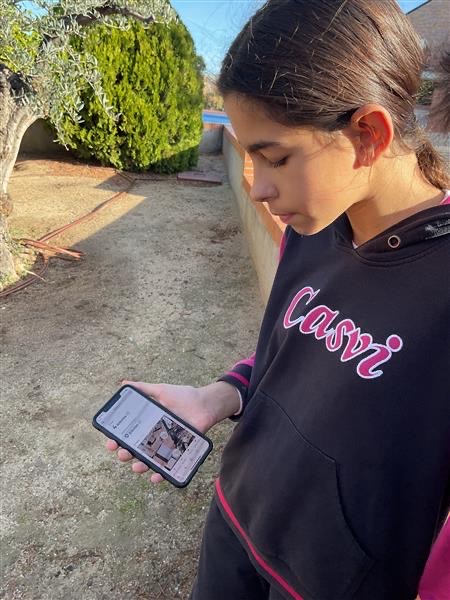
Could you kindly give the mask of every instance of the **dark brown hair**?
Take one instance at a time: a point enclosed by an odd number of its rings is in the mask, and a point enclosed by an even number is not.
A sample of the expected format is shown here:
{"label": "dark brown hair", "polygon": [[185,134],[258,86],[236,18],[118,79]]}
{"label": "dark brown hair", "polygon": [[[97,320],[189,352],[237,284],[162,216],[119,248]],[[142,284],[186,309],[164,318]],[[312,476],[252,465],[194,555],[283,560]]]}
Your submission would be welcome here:
{"label": "dark brown hair", "polygon": [[443,131],[450,132],[450,49],[449,51],[444,52],[440,60],[439,67],[439,78],[436,87],[436,103],[433,97],[433,104],[430,113],[429,118],[432,119],[438,131],[445,130]]}
{"label": "dark brown hair", "polygon": [[331,134],[348,126],[352,115],[359,107],[367,103],[379,103],[390,113],[393,122],[396,145],[406,152],[415,151],[422,174],[433,185],[441,189],[450,188],[450,180],[444,161],[418,123],[414,113],[415,96],[421,81],[420,76],[425,63],[425,54],[419,37],[395,0],[268,0],[246,24],[231,46],[223,62],[217,85],[219,92],[225,97],[233,92],[260,105],[268,116],[281,124],[293,127],[310,126]]}

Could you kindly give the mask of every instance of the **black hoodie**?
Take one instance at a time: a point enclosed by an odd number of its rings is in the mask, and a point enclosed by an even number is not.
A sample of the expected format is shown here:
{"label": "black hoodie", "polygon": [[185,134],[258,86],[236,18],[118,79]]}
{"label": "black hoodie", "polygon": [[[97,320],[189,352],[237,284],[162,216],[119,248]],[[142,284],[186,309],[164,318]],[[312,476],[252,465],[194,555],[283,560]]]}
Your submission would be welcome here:
{"label": "black hoodie", "polygon": [[236,386],[244,397],[244,410],[224,452],[216,489],[221,511],[248,551],[253,564],[287,599],[307,600],[414,600],[429,551],[448,513],[450,493],[450,204],[419,212],[355,249],[352,243],[352,232],[346,215],[315,236],[301,236],[288,227],[285,234],[285,246],[263,320],[254,361],[244,361],[220,379]]}

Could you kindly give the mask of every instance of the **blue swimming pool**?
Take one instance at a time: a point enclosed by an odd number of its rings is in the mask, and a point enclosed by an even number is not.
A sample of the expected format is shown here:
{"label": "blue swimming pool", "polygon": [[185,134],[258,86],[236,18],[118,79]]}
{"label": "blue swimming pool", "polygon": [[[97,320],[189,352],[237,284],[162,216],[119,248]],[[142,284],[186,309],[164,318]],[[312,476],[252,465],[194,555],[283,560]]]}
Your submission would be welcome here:
{"label": "blue swimming pool", "polygon": [[225,113],[216,114],[218,113],[212,113],[207,111],[203,111],[203,122],[205,123],[209,123],[228,124],[231,122],[230,121],[228,117]]}

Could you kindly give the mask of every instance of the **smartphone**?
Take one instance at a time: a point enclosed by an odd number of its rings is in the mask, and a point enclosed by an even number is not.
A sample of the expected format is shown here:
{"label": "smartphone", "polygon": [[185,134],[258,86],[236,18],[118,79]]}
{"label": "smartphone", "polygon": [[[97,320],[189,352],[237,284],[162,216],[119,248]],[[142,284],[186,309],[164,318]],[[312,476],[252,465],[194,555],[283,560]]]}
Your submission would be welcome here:
{"label": "smartphone", "polygon": [[93,426],[122,447],[126,449],[135,457],[163,476],[167,480],[177,487],[186,487],[213,448],[211,440],[153,399],[130,385],[124,385],[114,395],[93,417]]}

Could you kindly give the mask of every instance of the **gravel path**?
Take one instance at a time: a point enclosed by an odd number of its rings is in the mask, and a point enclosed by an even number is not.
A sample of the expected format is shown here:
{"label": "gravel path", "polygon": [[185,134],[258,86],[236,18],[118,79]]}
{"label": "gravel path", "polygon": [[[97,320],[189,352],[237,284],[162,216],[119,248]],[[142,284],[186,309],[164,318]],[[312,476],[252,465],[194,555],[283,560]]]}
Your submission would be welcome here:
{"label": "gravel path", "polygon": [[[195,572],[202,526],[212,492],[221,450],[231,432],[232,422],[224,423],[210,431],[216,449],[189,486],[181,491],[166,483],[155,487],[104,452],[104,437],[89,424],[95,411],[115,391],[121,378],[202,385],[213,381],[223,370],[254,349],[262,311],[257,281],[240,228],[231,190],[226,180],[220,188],[182,184],[173,180],[142,182],[95,219],[53,240],[57,244],[74,245],[88,254],[83,263],[52,261],[43,283],[39,283],[0,304],[1,443],[3,475],[1,501],[1,599],[166,600],[187,598]],[[10,225],[17,234],[36,237],[83,214],[120,189],[122,182],[109,170],[70,166],[55,162],[30,160],[18,163],[10,188],[16,209]],[[200,166],[223,172],[222,157],[202,157]]]}

